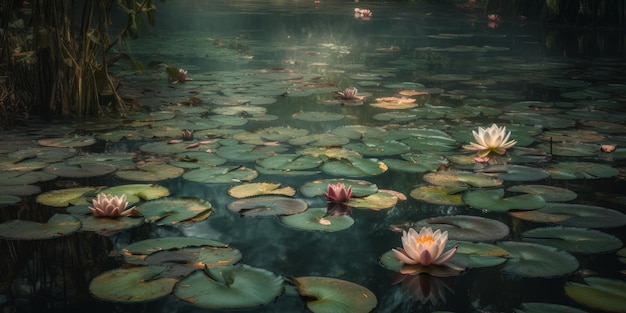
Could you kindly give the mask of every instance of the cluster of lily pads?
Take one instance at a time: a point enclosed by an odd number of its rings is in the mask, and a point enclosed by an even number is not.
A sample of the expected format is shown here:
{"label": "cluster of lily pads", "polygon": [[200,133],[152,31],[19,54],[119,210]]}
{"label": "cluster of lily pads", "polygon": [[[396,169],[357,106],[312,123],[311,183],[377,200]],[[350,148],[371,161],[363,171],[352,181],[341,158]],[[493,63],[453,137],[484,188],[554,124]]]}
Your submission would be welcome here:
{"label": "cluster of lily pads", "polygon": [[[107,119],[63,125],[41,125],[2,137],[1,204],[15,207],[27,196],[36,195],[36,203],[59,210],[45,223],[16,219],[0,223],[0,238],[7,240],[45,240],[87,231],[107,236],[145,225],[172,226],[209,222],[212,212],[223,209],[246,218],[273,216],[284,226],[303,231],[345,232],[356,223],[352,210],[386,211],[413,202],[467,209],[466,213],[405,220],[390,226],[398,236],[378,258],[382,266],[398,274],[395,281],[412,299],[436,303],[450,287],[444,281],[476,268],[497,267],[505,276],[546,278],[570,276],[581,267],[577,255],[606,254],[625,262],[624,242],[607,231],[626,225],[626,215],[615,209],[575,202],[577,193],[559,185],[562,181],[612,179],[621,173],[611,162],[626,159],[623,121],[608,118],[620,104],[607,100],[620,89],[573,91],[582,87],[578,81],[554,82],[556,88],[571,88],[560,95],[573,102],[512,101],[501,104],[488,99],[489,89],[465,98],[448,91],[413,82],[397,81],[394,73],[358,71],[346,74],[354,84],[343,89],[320,80],[322,76],[309,68],[272,68],[254,71],[194,72],[172,67],[164,73],[120,73],[129,94],[141,94],[137,100],[143,106],[120,120]],[[90,291],[97,299],[115,302],[144,302],[170,295],[204,309],[251,308],[267,304],[283,295],[301,295],[312,312],[334,311],[369,312],[378,305],[377,295],[359,284],[335,278],[312,276],[286,277],[244,263],[245,253],[221,241],[190,237],[164,237],[141,240],[119,248],[122,266],[99,274],[91,280]],[[616,312],[624,307],[624,281],[597,276],[565,282],[562,290],[575,301],[591,307]],[[211,186],[226,185],[231,201],[223,208],[214,208],[209,199],[171,195],[169,190],[158,183],[176,180]],[[329,44],[318,46],[318,53],[306,55],[309,67],[327,67],[320,58],[344,53],[348,47]],[[387,190],[370,181],[391,173],[411,178],[401,190]],[[509,225],[491,216],[499,214],[502,219],[535,223],[541,226],[513,234],[520,240],[513,242]],[[474,83],[470,75],[442,74],[428,76],[431,82]],[[105,177],[132,183],[94,188],[90,181]],[[499,47],[454,47],[446,52],[491,52]],[[557,305],[525,303],[519,312],[545,311]],[[145,84],[170,91],[167,97],[144,89]],[[369,110],[372,120],[360,125],[359,110]],[[41,193],[41,183],[65,183]],[[249,62],[249,58],[233,53],[228,56],[240,63]],[[104,141],[104,152],[88,148]],[[431,101],[437,98],[461,99],[455,102]],[[602,147],[617,142],[621,143],[611,151]],[[415,50],[424,53],[437,49],[430,47]],[[288,111],[300,101],[307,105]],[[278,115],[277,105],[289,114]],[[280,120],[281,126],[266,126]],[[290,182],[304,180],[299,186]]]}

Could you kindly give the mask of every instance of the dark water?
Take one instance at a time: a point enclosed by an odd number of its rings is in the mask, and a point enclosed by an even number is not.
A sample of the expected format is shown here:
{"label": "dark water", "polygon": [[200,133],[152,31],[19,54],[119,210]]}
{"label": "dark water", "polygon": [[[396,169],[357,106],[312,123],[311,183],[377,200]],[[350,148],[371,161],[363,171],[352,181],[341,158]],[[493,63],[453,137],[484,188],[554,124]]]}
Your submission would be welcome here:
{"label": "dark water", "polygon": [[[267,106],[268,113],[279,117],[275,120],[250,122],[240,128],[251,131],[273,126],[290,126],[307,129],[312,133],[324,133],[343,125],[391,126],[375,118],[382,110],[365,105],[355,107],[323,104],[329,93],[302,95],[274,83],[250,82],[245,79],[264,69],[286,70],[318,76],[319,81],[332,83],[336,90],[356,86],[371,99],[393,95],[395,90],[384,85],[411,82],[445,91],[429,98],[428,104],[460,107],[467,98],[490,99],[506,112],[508,104],[523,101],[561,102],[561,92],[578,89],[543,82],[583,81],[593,86],[625,84],[623,33],[617,30],[569,29],[544,25],[535,19],[521,21],[515,17],[505,17],[497,26],[489,25],[485,13],[451,5],[431,5],[416,3],[323,1],[318,6],[311,1],[171,1],[160,3],[156,26],[146,28],[141,38],[128,44],[133,56],[146,64],[155,60],[186,69],[194,80],[207,82],[173,87],[163,79],[150,77],[151,69],[140,76],[118,68],[124,89],[133,93],[141,88],[159,91],[145,93],[137,99],[146,103],[173,103],[184,100],[190,90],[208,103],[222,97],[251,96],[250,88],[269,89],[277,101]],[[331,233],[299,231],[282,225],[276,218],[243,218],[224,209],[233,199],[226,194],[230,186],[193,183],[181,178],[158,183],[169,188],[172,195],[198,197],[210,201],[216,211],[207,221],[178,227],[150,228],[126,233],[107,239],[85,233],[59,245],[53,254],[42,245],[25,243],[21,248],[43,252],[30,261],[47,265],[29,265],[23,276],[49,284],[49,293],[34,298],[26,291],[13,298],[16,288],[30,284],[16,282],[0,304],[8,312],[76,311],[85,312],[208,312],[170,297],[145,304],[111,304],[91,299],[83,285],[66,286],[56,277],[37,278],[48,266],[68,262],[81,264],[86,281],[102,271],[116,266],[116,260],[106,257],[107,251],[141,238],[183,235],[217,239],[241,250],[244,263],[287,277],[310,276],[335,277],[357,283],[371,290],[378,298],[377,312],[429,312],[440,310],[459,312],[510,312],[525,302],[557,303],[592,311],[574,302],[563,293],[563,284],[589,272],[621,278],[615,271],[625,268],[613,255],[578,256],[582,271],[562,278],[522,278],[503,275],[498,267],[471,269],[455,277],[424,279],[431,284],[446,285],[435,301],[426,301],[408,293],[400,284],[393,284],[398,274],[381,266],[378,259],[385,252],[400,245],[400,235],[390,229],[391,225],[442,215],[479,215],[504,222],[511,228],[510,240],[519,240],[519,233],[538,225],[516,221],[506,214],[482,212],[461,206],[443,206],[424,203],[410,198],[387,210],[377,211],[356,208],[353,214],[356,224],[347,230]],[[571,189],[579,194],[576,202],[624,210],[623,179],[548,181],[536,182]],[[424,182],[420,174],[389,171],[379,176],[361,178],[379,186],[406,194]],[[297,296],[283,295],[271,304],[253,312],[308,312],[304,301]],[[310,122],[295,120],[290,116],[301,111],[323,111],[343,114],[351,118],[332,122]],[[447,129],[461,127],[464,119],[444,117],[431,119],[427,117],[410,122],[417,128]],[[275,181],[296,187],[318,178],[335,178],[331,175],[321,174],[314,177],[287,177],[262,175],[254,181]],[[606,117],[608,121],[623,123],[625,92],[613,94],[615,115]],[[104,151],[136,151],[142,142],[123,142],[98,145]],[[370,8],[375,14],[369,19],[355,18],[353,12],[355,6]],[[118,179],[107,177],[90,181],[94,184],[111,185],[128,183]],[[313,207],[324,207],[324,198],[304,199]],[[494,122],[492,117],[473,116],[470,120],[487,124]],[[622,227],[606,231],[624,240],[624,231]],[[358,79],[359,74],[383,77],[380,81]],[[622,133],[612,135],[615,142],[626,143]],[[253,168],[255,162],[231,162]],[[471,80],[454,78],[470,74]],[[614,166],[623,166],[623,160],[616,160]],[[553,125],[538,125],[549,131]]]}

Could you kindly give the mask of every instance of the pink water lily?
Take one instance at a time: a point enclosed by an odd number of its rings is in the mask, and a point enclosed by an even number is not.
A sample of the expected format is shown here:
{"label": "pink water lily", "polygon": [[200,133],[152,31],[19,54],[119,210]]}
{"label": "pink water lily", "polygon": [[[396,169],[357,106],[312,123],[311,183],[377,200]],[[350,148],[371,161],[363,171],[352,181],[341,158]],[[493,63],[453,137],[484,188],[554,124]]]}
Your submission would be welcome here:
{"label": "pink water lily", "polygon": [[518,142],[515,140],[508,140],[512,132],[506,132],[506,126],[500,127],[494,124],[488,128],[479,127],[478,132],[472,131],[474,137],[477,142],[470,142],[470,145],[465,145],[464,148],[468,150],[478,150],[477,156],[481,158],[487,157],[489,155],[493,152],[500,155],[504,155],[507,149],[512,147]]}
{"label": "pink water lily", "polygon": [[407,265],[414,265],[419,264],[423,266],[427,266],[432,264],[441,265],[449,261],[455,254],[457,250],[456,246],[449,250],[444,252],[446,243],[448,238],[448,231],[441,232],[438,228],[434,233],[430,227],[423,227],[418,233],[415,229],[411,228],[407,231],[403,231],[402,240],[403,248],[391,249],[398,260]]}
{"label": "pink water lily", "polygon": [[135,207],[127,209],[128,203],[126,200],[126,195],[124,194],[121,196],[114,196],[110,194],[98,193],[97,198],[92,200],[93,207],[89,207],[94,217],[110,217],[129,216],[133,216],[137,214]]}
{"label": "pink water lily", "polygon": [[342,203],[346,202],[351,198],[352,194],[352,186],[349,186],[346,188],[343,182],[340,182],[336,184],[329,184],[327,188],[327,192],[325,194],[327,198],[330,202],[337,203]]}

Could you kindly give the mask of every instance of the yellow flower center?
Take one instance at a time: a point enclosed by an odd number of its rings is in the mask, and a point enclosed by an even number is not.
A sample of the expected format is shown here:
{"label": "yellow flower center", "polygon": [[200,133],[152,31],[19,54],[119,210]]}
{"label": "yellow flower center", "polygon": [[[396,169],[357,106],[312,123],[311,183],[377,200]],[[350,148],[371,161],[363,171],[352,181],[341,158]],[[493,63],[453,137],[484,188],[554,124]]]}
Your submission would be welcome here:
{"label": "yellow flower center", "polygon": [[417,244],[423,243],[432,244],[434,241],[434,237],[431,235],[425,235],[423,236],[418,236],[415,240]]}

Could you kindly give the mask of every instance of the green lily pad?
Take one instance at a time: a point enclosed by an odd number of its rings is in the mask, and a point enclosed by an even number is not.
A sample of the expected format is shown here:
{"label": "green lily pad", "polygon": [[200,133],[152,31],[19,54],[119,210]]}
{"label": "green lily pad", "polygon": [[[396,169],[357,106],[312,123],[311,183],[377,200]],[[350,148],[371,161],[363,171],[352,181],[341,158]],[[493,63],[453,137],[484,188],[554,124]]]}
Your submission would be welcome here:
{"label": "green lily pad", "polygon": [[468,256],[468,268],[477,268],[497,266],[507,261],[508,251],[494,245],[480,242],[476,243],[463,241],[450,241],[450,245],[457,245],[457,253]]}
{"label": "green lily pad", "polygon": [[542,180],[550,176],[548,172],[542,169],[538,168],[531,167],[518,165],[506,165],[502,166],[498,165],[488,166],[480,172],[492,174],[505,181],[537,181]]}
{"label": "green lily pad", "polygon": [[[559,142],[572,144],[578,142],[592,142],[590,143],[601,142],[606,137],[597,132],[592,130],[578,129],[566,129],[566,130],[548,131],[542,133],[539,138],[545,141]],[[586,109],[584,112],[589,113]]]}
{"label": "green lily pad", "polygon": [[[95,217],[89,214],[87,215],[82,214],[78,216],[82,224],[81,231],[91,231],[101,235],[107,235],[114,234],[123,230],[130,229],[138,227],[144,223],[144,219],[139,217],[129,217],[123,216],[114,218],[104,217]],[[79,208],[73,207],[67,211],[72,214],[77,215],[78,209]],[[79,211],[92,213],[86,206],[82,206],[85,208]]]}
{"label": "green lily pad", "polygon": [[626,282],[616,279],[601,277],[587,277],[583,279],[586,284],[575,282],[567,282],[564,288],[567,295],[577,302],[589,307],[610,312],[626,312],[626,295],[623,290],[626,290]]}
{"label": "green lily pad", "polygon": [[386,164],[376,159],[350,158],[349,159],[331,160],[324,162],[321,167],[322,171],[328,174],[336,176],[358,177],[371,176],[375,176],[386,172],[388,168]]}
{"label": "green lily pad", "polygon": [[92,295],[101,300],[124,303],[145,302],[163,297],[171,293],[178,279],[160,276],[166,272],[167,267],[163,266],[138,266],[140,267],[121,268],[115,269],[102,273],[94,278],[89,285],[89,289]]}
{"label": "green lily pad", "polygon": [[184,174],[183,178],[187,180],[201,183],[220,184],[224,184],[237,182],[250,181],[254,179],[258,176],[258,171],[241,166],[219,166],[221,167],[203,168],[192,170]]}
{"label": "green lily pad", "polygon": [[393,141],[378,139],[364,139],[362,143],[351,143],[344,146],[344,148],[352,150],[364,155],[377,157],[382,156],[387,156],[400,154],[408,152],[410,149],[410,147],[403,143],[397,141]]}
{"label": "green lily pad", "polygon": [[560,277],[571,273],[577,270],[579,266],[577,259],[567,252],[558,250],[555,248],[532,243],[507,241],[503,242],[498,242],[497,246],[501,247],[509,252],[508,260],[500,270],[505,273],[525,277]]}
{"label": "green lily pad", "polygon": [[55,179],[58,176],[42,172],[34,172],[27,170],[5,170],[0,172],[0,186],[5,186],[22,185],[31,184],[48,181]]}
{"label": "green lily pad", "polygon": [[[441,277],[458,276],[466,268],[469,261],[468,256],[458,253],[456,253],[451,260],[444,264],[440,265],[431,264],[427,266],[422,266],[421,264],[411,265],[407,265],[400,261],[395,255],[392,250],[389,250],[379,257],[379,261],[384,267],[390,270],[404,274],[416,275],[425,274],[437,277]],[[445,248],[446,252],[454,246],[447,244]]]}
{"label": "green lily pad", "polygon": [[514,309],[514,313],[543,313],[547,312],[556,313],[588,313],[585,311],[568,306],[559,304],[548,303],[530,302],[526,302],[521,305],[520,309]]}
{"label": "green lily pad", "polygon": [[177,167],[188,169],[200,168],[207,167],[219,166],[227,162],[227,160],[215,154],[205,152],[195,151],[188,152],[184,152],[178,153],[176,160],[168,162],[169,164]]}
{"label": "green lily pad", "polygon": [[36,202],[41,204],[50,206],[55,207],[66,207],[71,204],[76,205],[85,204],[87,201],[87,196],[85,194],[98,189],[94,187],[80,187],[78,188],[74,188],[55,190],[49,191],[41,194],[36,197]]}
{"label": "green lily pad", "polygon": [[20,202],[21,202],[21,198],[17,196],[13,195],[0,194],[0,205],[7,205],[16,204]]}
{"label": "green lily pad", "polygon": [[213,210],[211,204],[205,200],[193,197],[178,198],[166,198],[150,201],[143,203],[136,208],[139,213],[149,222],[159,225],[170,225],[183,222],[203,220],[207,218]]}
{"label": "green lily pad", "polygon": [[217,152],[217,155],[231,161],[244,162],[253,162],[259,159],[265,158],[276,155],[278,153],[285,151],[286,149],[285,147],[275,146],[258,146],[250,144],[238,144],[240,145],[224,146],[220,147]]}
{"label": "green lily pad", "polygon": [[555,163],[550,165],[546,170],[550,173],[550,177],[554,179],[595,179],[612,177],[619,174],[619,170],[608,165],[589,162],[565,162],[563,163]]}
{"label": "green lily pad", "polygon": [[183,141],[176,143],[170,143],[166,141],[161,142],[153,142],[144,144],[139,147],[140,150],[146,152],[150,153],[165,154],[177,154],[185,152],[204,152],[210,149],[215,150],[221,145],[217,142],[206,143],[197,141]]}
{"label": "green lily pad", "polygon": [[529,230],[522,233],[522,239],[527,242],[531,242],[548,246],[573,253],[591,254],[615,251],[622,247],[623,244],[621,240],[614,236],[600,231],[582,228],[568,227],[556,226],[558,227],[542,227]]}
{"label": "green lily pad", "polygon": [[560,156],[577,157],[592,156],[597,154],[598,147],[597,145],[581,143],[580,142],[572,143],[567,143],[553,142],[552,144],[548,143],[543,143],[536,146],[536,149],[553,155]]}
{"label": "green lily pad", "polygon": [[116,166],[105,163],[85,163],[78,165],[74,166],[67,164],[59,163],[55,163],[43,169],[46,173],[60,177],[77,178],[82,178],[102,176],[115,172],[118,168]]}
{"label": "green lily pad", "polygon": [[84,147],[89,146],[94,144],[98,141],[92,136],[75,136],[71,137],[51,138],[41,139],[36,142],[42,146],[53,147],[60,147],[67,148]]}
{"label": "green lily pad", "polygon": [[307,299],[307,305],[308,309],[315,313],[338,312],[365,313],[371,312],[377,306],[377,298],[370,290],[360,285],[347,281],[334,278],[308,276],[306,277],[295,277],[294,281],[300,295]]}
{"label": "green lily pad", "polygon": [[449,205],[463,205],[462,196],[462,192],[466,190],[466,187],[452,187],[442,186],[429,185],[425,186],[420,186],[411,190],[410,195],[414,199],[434,204]]}
{"label": "green lily pad", "polygon": [[241,199],[232,202],[227,205],[228,209],[234,212],[237,212],[244,216],[265,216],[288,215],[304,212],[308,208],[308,204],[304,200],[278,196],[259,196],[257,197]]}
{"label": "green lily pad", "polygon": [[65,160],[66,164],[78,166],[84,164],[105,163],[109,165],[113,165],[119,169],[134,168],[135,164],[132,160],[134,156],[134,153],[118,152],[112,153],[95,153],[84,155],[80,155],[74,156]]}
{"label": "green lily pad", "polygon": [[332,216],[324,216],[327,212],[327,208],[310,208],[303,212],[287,216],[281,216],[280,221],[285,224],[294,228],[302,230],[313,231],[335,232],[346,229],[354,224],[354,219],[348,215]]}
{"label": "green lily pad", "polygon": [[595,99],[607,99],[611,96],[607,93],[599,92],[588,89],[586,90],[582,90],[569,92],[565,92],[561,94],[562,97],[570,99],[584,100]]}
{"label": "green lily pad", "polygon": [[388,132],[382,128],[378,127],[369,126],[361,125],[347,125],[332,129],[331,133],[336,135],[342,137],[348,138],[356,140],[361,140],[365,138],[377,138],[381,139],[385,138],[388,134]]}
{"label": "green lily pad", "polygon": [[244,198],[263,195],[275,195],[294,196],[296,192],[292,187],[287,186],[283,186],[279,183],[274,183],[264,182],[262,183],[246,183],[234,186],[228,189],[228,193],[231,197],[238,198]]}
{"label": "green lily pad", "polygon": [[414,223],[413,227],[419,229],[422,227],[430,227],[434,229],[441,229],[441,231],[448,231],[448,240],[470,241],[474,242],[485,241],[497,241],[509,235],[509,227],[505,224],[497,220],[477,216],[461,215],[455,215],[453,216],[442,216],[424,219]]}
{"label": "green lily pad", "polygon": [[300,187],[300,192],[306,197],[312,197],[323,196],[327,192],[328,184],[336,184],[340,182],[343,183],[346,188],[351,187],[352,189],[352,197],[364,197],[375,193],[378,191],[378,187],[374,184],[366,181],[361,180],[343,179],[324,179],[322,180],[317,180],[308,182],[304,184]]}
{"label": "green lily pad", "polygon": [[313,122],[317,122],[336,121],[341,120],[345,117],[343,114],[328,112],[323,112],[310,111],[306,112],[297,112],[292,115],[293,119]]}
{"label": "green lily pad", "polygon": [[272,156],[257,160],[256,164],[264,168],[269,169],[285,171],[302,170],[307,170],[317,168],[323,162],[322,158],[310,155],[288,154],[281,154]]}
{"label": "green lily pad", "polygon": [[159,251],[178,250],[191,247],[201,247],[224,248],[228,248],[227,244],[214,240],[202,238],[188,237],[163,237],[161,238],[155,238],[147,239],[135,242],[126,246],[120,250],[120,255],[124,257],[125,262],[133,264],[146,264],[145,259],[150,255]]}
{"label": "green lily pad", "polygon": [[314,147],[342,146],[350,142],[350,138],[340,136],[330,133],[324,133],[320,134],[311,134],[306,136],[298,137],[289,140],[288,143],[292,145],[306,145]]}
{"label": "green lily pad", "polygon": [[46,167],[50,164],[47,160],[31,159],[18,160],[12,159],[5,159],[0,161],[0,170],[5,171],[18,172],[25,172],[38,170]]}
{"label": "green lily pad", "polygon": [[500,188],[498,189],[490,189],[492,190],[482,189],[470,190],[465,192],[462,197],[464,203],[476,209],[500,212],[504,212],[512,210],[535,210],[545,206],[546,202],[541,196],[532,194],[526,194],[508,197],[504,198],[504,189]]}
{"label": "green lily pad", "polygon": [[70,235],[81,229],[81,222],[76,218],[68,214],[55,214],[45,223],[40,223],[23,220],[10,220],[0,224],[0,238],[11,240],[43,240],[56,238]]}
{"label": "green lily pad", "polygon": [[235,309],[252,308],[268,304],[284,292],[284,279],[269,271],[245,265],[233,265],[201,270],[195,272],[184,278],[175,286],[173,294],[178,298],[199,307],[210,309]]}
{"label": "green lily pad", "polygon": [[367,209],[374,210],[378,210],[387,209],[392,207],[397,204],[398,199],[396,196],[390,193],[380,191],[373,194],[363,197],[351,197],[347,204],[350,207]]}
{"label": "green lily pad", "polygon": [[138,165],[136,170],[123,170],[115,172],[114,175],[119,178],[126,180],[135,181],[162,181],[168,179],[180,177],[184,173],[184,169],[170,165],[166,164],[156,163],[149,163],[142,165]]}
{"label": "green lily pad", "polygon": [[535,194],[541,196],[547,202],[564,202],[573,200],[577,198],[577,194],[574,192],[568,189],[553,186],[543,185],[516,185],[507,189],[508,192],[518,192],[531,194]]}
{"label": "green lily pad", "polygon": [[4,186],[0,184],[0,195],[24,196],[29,196],[39,194],[41,193],[41,187],[33,185],[10,185]]}
{"label": "green lily pad", "polygon": [[126,198],[129,203],[135,203],[140,201],[140,199],[147,200],[151,200],[161,198],[169,195],[170,193],[169,189],[165,187],[159,185],[153,184],[127,184],[125,185],[120,185],[100,190],[99,192],[107,194],[111,194],[114,196],[119,196],[126,195]]}
{"label": "green lily pad", "polygon": [[618,211],[602,207],[579,204],[553,203],[547,203],[545,206],[538,210],[530,212],[515,212],[514,216],[522,219],[536,222],[553,223],[564,226],[588,228],[611,228],[620,227],[626,225],[626,215]]}
{"label": "green lily pad", "polygon": [[239,250],[229,247],[218,247],[204,246],[202,247],[188,247],[177,249],[164,250],[155,252],[149,255],[144,259],[144,263],[154,265],[167,265],[184,266],[197,269],[210,268],[235,264],[241,260],[242,255]]}
{"label": "green lily pad", "polygon": [[469,186],[476,187],[496,187],[502,185],[503,181],[500,179],[494,178],[484,174],[463,171],[449,170],[447,171],[441,171],[425,174],[423,177],[424,181],[431,183],[430,184],[451,187],[465,187]]}

